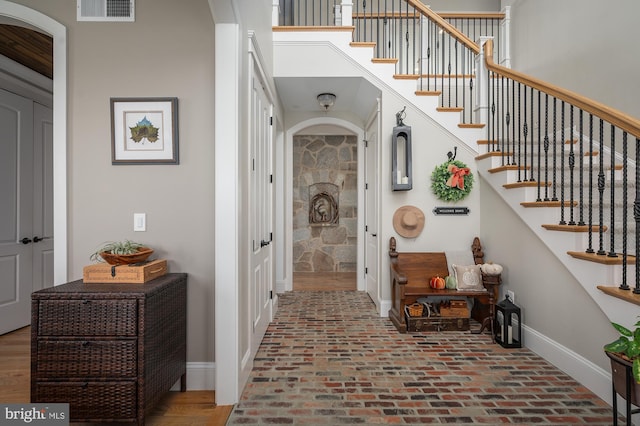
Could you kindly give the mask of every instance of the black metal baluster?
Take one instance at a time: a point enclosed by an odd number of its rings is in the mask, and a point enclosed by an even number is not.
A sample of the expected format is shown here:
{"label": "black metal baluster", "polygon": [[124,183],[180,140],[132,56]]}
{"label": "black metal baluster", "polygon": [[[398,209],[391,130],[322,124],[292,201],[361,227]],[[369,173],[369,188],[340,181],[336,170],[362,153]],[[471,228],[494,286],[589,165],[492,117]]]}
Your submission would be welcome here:
{"label": "black metal baluster", "polygon": [[570,180],[569,193],[569,203],[570,219],[568,223],[570,225],[575,225],[574,216],[574,175],[575,159],[573,130],[574,132],[574,106],[570,104],[570,151],[568,160],[569,166],[569,176]]}
{"label": "black metal baluster", "polygon": [[530,117],[531,135],[530,154],[531,158],[530,159],[531,169],[530,167],[529,180],[531,182],[535,181],[533,172],[534,164],[534,131],[533,127],[536,122],[534,115],[534,89],[530,87],[530,112],[531,116]]}
{"label": "black metal baluster", "polygon": [[[502,165],[505,166],[505,155],[507,155],[506,161],[506,165],[509,165],[510,162],[508,157],[510,148],[509,128],[510,122],[510,107],[509,109],[510,104],[509,99],[509,83],[510,79],[507,79],[506,84],[506,91],[505,89],[506,97],[506,108],[507,108],[505,116],[505,125],[506,129],[505,133],[506,143],[506,154],[503,149],[502,159],[503,157]],[[513,155],[513,151],[511,151],[511,155]]]}
{"label": "black metal baluster", "polygon": [[610,178],[610,200],[611,204],[610,209],[610,250],[607,257],[617,257],[617,254],[615,250],[615,148],[616,144],[615,137],[615,126],[610,125],[611,135],[611,143]]}
{"label": "black metal baluster", "polygon": [[553,97],[553,140],[552,161],[553,165],[552,170],[552,201],[557,201],[557,170],[557,98]]}
{"label": "black metal baluster", "polygon": [[[541,125],[538,123],[537,146],[537,197],[536,201],[541,202],[541,144],[542,140],[541,135]],[[537,114],[538,119],[537,122],[540,123],[541,115],[541,92],[537,90],[538,96],[537,103],[538,107]],[[533,154],[533,147],[532,149],[532,156]]]}
{"label": "black metal baluster", "polygon": [[441,89],[442,93],[440,98],[441,100],[441,107],[444,107],[444,77],[445,71],[444,73],[445,61],[445,33],[443,30],[441,33],[441,45],[442,49],[441,51],[442,59],[440,72],[441,80]]}
{"label": "black metal baluster", "polygon": [[588,247],[586,251],[588,253],[594,253],[593,244],[593,163],[594,159],[593,142],[593,115],[589,113],[589,149],[592,154],[589,159],[589,174],[588,197]]}
{"label": "black metal baluster", "polygon": [[604,138],[603,121],[601,118],[599,122],[600,123],[599,134],[600,138],[599,145],[599,171],[598,175],[599,209],[599,248],[597,254],[600,255],[605,255],[606,253],[603,247],[603,220],[604,222],[603,213],[603,195],[605,187],[605,179],[603,159],[603,152],[604,144],[603,140]]}
{"label": "black metal baluster", "polygon": [[500,138],[499,149],[501,152],[501,165],[504,165],[505,155],[505,139],[506,135],[505,130],[505,117],[506,119],[505,108],[509,107],[505,103],[505,81],[504,76],[501,76],[500,87],[501,100],[500,104],[502,108],[500,122],[500,133],[499,140]]}
{"label": "black metal baluster", "polygon": [[549,168],[548,163],[549,140],[548,129],[548,106],[549,108],[548,101],[549,95],[545,93],[545,125],[544,149],[545,167],[544,165],[545,173],[544,183],[545,187],[544,190],[545,194],[544,201],[549,201],[549,181],[548,172]]}
{"label": "black metal baluster", "polygon": [[512,129],[512,160],[511,165],[517,165],[516,160],[516,140],[515,131],[516,125],[515,118],[516,120],[515,100],[516,96],[515,95],[515,80],[511,80],[512,90],[512,116],[511,118],[513,122]]}
{"label": "black metal baluster", "polygon": [[493,137],[493,130],[495,127],[495,102],[494,91],[495,89],[492,78],[492,73],[491,71],[487,73],[488,80],[487,82],[487,86],[489,89],[489,94],[491,97],[491,117],[487,117],[487,151],[490,152],[492,151]]}
{"label": "black metal baluster", "polygon": [[627,132],[625,131],[622,136],[623,150],[623,168],[622,172],[623,198],[622,205],[623,203],[623,214],[622,216],[623,226],[622,261],[622,284],[618,287],[622,290],[629,290],[630,288],[627,282],[627,265],[628,261],[627,257],[628,253],[628,239],[627,235],[628,229],[628,169],[627,165],[628,161],[628,146]]}
{"label": "black metal baluster", "polygon": [[579,174],[579,217],[578,226],[585,226],[584,217],[584,161],[585,157],[584,146],[584,138],[583,115],[583,111],[584,110],[580,109],[579,116],[579,126],[580,130],[579,137],[579,159],[580,163]]}
{"label": "black metal baluster", "polygon": [[[469,100],[470,104],[473,105],[473,81],[474,75],[472,74],[470,74],[469,87],[469,93],[470,91]],[[473,123],[473,117],[472,112],[470,107],[470,115],[469,122],[472,123]]]}
{"label": "black metal baluster", "polygon": [[[457,39],[453,39],[454,43],[455,73],[454,71],[455,77],[455,107],[458,108],[459,106],[459,83],[458,81],[460,72],[458,63],[460,58],[459,57],[460,54],[459,43]],[[457,28],[455,29],[459,29],[458,19],[453,19],[452,24]],[[464,116],[464,111],[463,114]]]}
{"label": "black metal baluster", "polygon": [[[636,260],[640,252],[640,240],[639,236],[640,232],[640,185],[637,184],[640,182],[640,138],[636,138],[635,182],[636,193],[635,194],[634,209],[635,231],[635,252]],[[636,261],[635,274],[635,279],[634,294],[640,294],[640,270]]]}
{"label": "black metal baluster", "polygon": [[564,217],[565,199],[564,195],[565,191],[564,184],[565,177],[564,164],[565,136],[565,101],[561,101],[561,135],[560,139],[561,145],[560,168],[560,219],[559,224],[562,225],[566,224]]}
{"label": "black metal baluster", "polygon": [[523,86],[524,95],[524,99],[523,106],[524,104],[523,117],[524,115],[523,132],[524,139],[521,145],[525,148],[523,150],[523,154],[524,162],[523,167],[518,170],[523,169],[524,179],[522,180],[527,181],[528,179],[527,177],[528,173],[527,150],[528,123],[527,120],[527,86]]}
{"label": "black metal baluster", "polygon": [[522,83],[518,82],[518,125],[517,123],[518,131],[518,137],[517,146],[518,152],[517,157],[518,173],[518,177],[517,182],[522,182],[521,175],[522,166],[521,157],[521,143],[522,145],[521,136],[521,128],[522,130],[521,121],[521,84]]}

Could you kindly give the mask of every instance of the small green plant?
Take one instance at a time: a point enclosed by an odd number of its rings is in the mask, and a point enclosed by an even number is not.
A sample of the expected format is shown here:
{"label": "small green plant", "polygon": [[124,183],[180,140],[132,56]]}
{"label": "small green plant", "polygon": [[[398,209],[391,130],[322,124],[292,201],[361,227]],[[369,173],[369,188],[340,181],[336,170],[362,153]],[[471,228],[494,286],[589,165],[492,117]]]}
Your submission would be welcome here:
{"label": "small green plant", "polygon": [[106,243],[100,248],[90,256],[90,260],[99,262],[103,260],[99,253],[106,252],[119,255],[126,255],[133,254],[139,251],[140,248],[145,247],[145,245],[140,243],[135,242],[128,240],[118,242],[110,242]]}
{"label": "small green plant", "polygon": [[613,354],[622,355],[632,363],[632,370],[634,379],[636,383],[640,383],[640,320],[634,325],[635,329],[632,331],[618,323],[612,323],[612,326],[620,333],[620,337],[616,340],[604,346],[605,351]]}

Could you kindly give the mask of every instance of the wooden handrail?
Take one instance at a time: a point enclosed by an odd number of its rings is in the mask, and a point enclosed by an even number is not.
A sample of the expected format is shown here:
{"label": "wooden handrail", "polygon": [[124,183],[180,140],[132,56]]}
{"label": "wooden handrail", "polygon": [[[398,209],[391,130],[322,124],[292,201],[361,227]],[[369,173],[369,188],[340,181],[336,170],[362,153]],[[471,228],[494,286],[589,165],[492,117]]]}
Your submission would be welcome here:
{"label": "wooden handrail", "polygon": [[[452,13],[438,13],[438,15],[445,19],[505,19],[505,13],[468,13],[454,12]],[[418,14],[407,16],[405,12],[394,11],[390,12],[380,11],[378,12],[363,12],[353,13],[352,16],[355,19],[373,18],[377,19],[390,18],[413,18],[418,16]]]}
{"label": "wooden handrail", "polygon": [[479,12],[475,13],[463,12],[447,12],[443,13],[441,12],[437,14],[446,19],[504,19],[507,15],[504,13],[489,13]]}
{"label": "wooden handrail", "polygon": [[480,47],[465,35],[435,12],[434,12],[424,4],[418,0],[404,0],[410,5],[432,20],[452,37],[457,40],[476,54],[480,54]]}
{"label": "wooden handrail", "polygon": [[622,112],[573,92],[559,87],[517,71],[496,64],[493,60],[493,41],[488,39],[484,46],[485,62],[488,69],[500,75],[524,84],[541,92],[548,94],[577,107],[584,111],[604,120],[634,136],[640,139],[640,120],[632,117]]}

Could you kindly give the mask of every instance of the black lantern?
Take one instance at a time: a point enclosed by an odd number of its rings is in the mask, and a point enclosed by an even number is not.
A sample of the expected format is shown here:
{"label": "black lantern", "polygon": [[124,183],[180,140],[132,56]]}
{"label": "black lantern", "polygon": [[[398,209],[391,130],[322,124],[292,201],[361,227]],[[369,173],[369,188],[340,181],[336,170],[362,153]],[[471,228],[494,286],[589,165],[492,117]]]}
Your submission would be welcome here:
{"label": "black lantern", "polygon": [[519,307],[511,302],[507,296],[504,300],[495,305],[495,311],[494,327],[495,341],[505,348],[522,348],[521,317],[521,311]]}
{"label": "black lantern", "polygon": [[396,114],[397,125],[393,128],[392,147],[392,189],[396,191],[412,190],[412,160],[411,137],[411,127],[404,124],[403,121],[405,108]]}

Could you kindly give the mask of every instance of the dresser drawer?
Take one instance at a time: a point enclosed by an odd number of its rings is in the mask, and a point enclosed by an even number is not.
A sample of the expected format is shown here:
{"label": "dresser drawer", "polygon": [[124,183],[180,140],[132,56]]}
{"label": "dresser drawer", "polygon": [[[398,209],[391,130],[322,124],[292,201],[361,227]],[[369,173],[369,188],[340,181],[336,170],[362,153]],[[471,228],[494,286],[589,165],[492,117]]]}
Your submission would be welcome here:
{"label": "dresser drawer", "polygon": [[38,377],[44,377],[53,379],[64,378],[98,378],[107,377],[115,379],[124,378],[135,378],[137,374],[137,339],[113,340],[109,341],[93,340],[38,340],[36,373]]}
{"label": "dresser drawer", "polygon": [[136,336],[138,327],[137,314],[137,300],[73,300],[41,300],[38,305],[38,336]]}
{"label": "dresser drawer", "polygon": [[35,386],[35,395],[32,395],[32,402],[63,403],[69,403],[71,420],[78,421],[88,421],[99,422],[105,420],[113,421],[136,420],[137,410],[136,384],[133,380],[120,382],[38,382]]}

